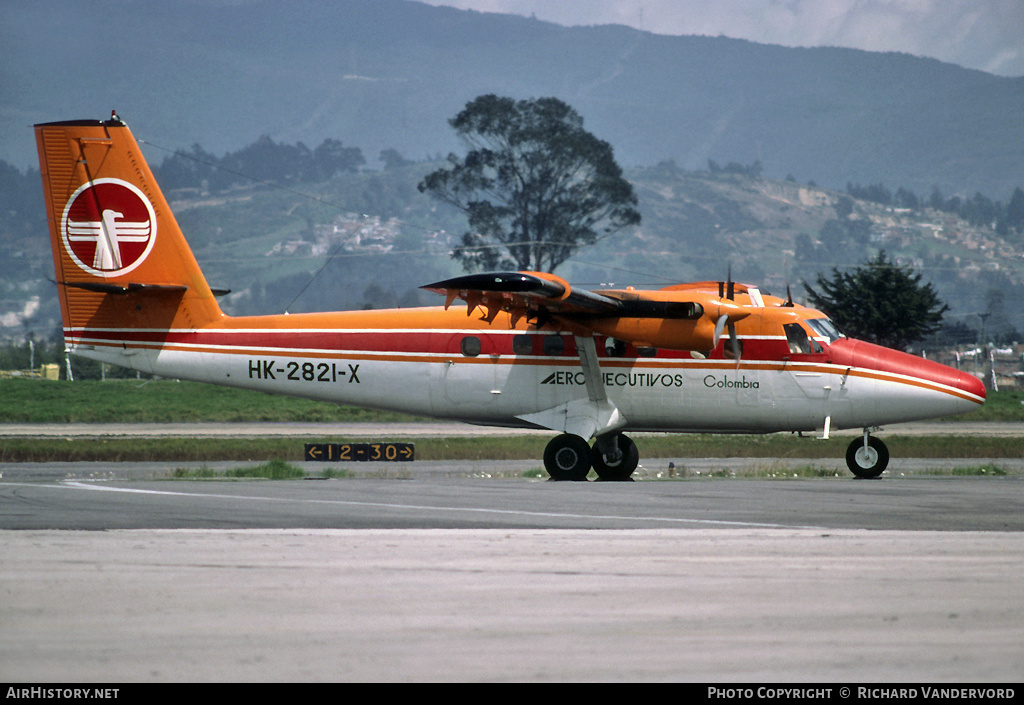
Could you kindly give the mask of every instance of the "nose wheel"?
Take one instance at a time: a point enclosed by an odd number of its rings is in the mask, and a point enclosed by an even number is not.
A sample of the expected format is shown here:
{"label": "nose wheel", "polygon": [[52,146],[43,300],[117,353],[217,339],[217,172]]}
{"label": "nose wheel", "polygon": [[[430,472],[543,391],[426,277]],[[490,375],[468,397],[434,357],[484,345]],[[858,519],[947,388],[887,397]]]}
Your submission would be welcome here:
{"label": "nose wheel", "polygon": [[889,461],[889,453],[886,445],[879,439],[865,432],[864,438],[852,441],[847,450],[846,457],[847,465],[853,474],[859,478],[877,478],[886,468]]}

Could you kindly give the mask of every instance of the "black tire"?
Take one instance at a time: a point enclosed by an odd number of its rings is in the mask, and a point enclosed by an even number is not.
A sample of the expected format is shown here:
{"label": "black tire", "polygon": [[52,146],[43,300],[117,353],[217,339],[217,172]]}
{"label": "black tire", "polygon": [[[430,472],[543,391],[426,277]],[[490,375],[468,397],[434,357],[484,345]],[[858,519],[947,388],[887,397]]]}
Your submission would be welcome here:
{"label": "black tire", "polygon": [[591,449],[587,441],[580,437],[572,434],[562,434],[548,443],[544,453],[544,465],[552,480],[563,481],[586,481],[588,472],[591,468],[592,456]]}
{"label": "black tire", "polygon": [[628,436],[621,434],[616,434],[615,441],[621,454],[618,460],[614,462],[608,462],[605,455],[600,452],[598,444],[592,450],[592,465],[600,481],[630,481],[632,475],[639,463],[639,453],[636,444]]}
{"label": "black tire", "polygon": [[859,478],[877,478],[886,468],[889,461],[889,453],[886,445],[879,439],[869,435],[867,448],[862,437],[855,440],[849,445],[846,455],[846,462],[852,473]]}

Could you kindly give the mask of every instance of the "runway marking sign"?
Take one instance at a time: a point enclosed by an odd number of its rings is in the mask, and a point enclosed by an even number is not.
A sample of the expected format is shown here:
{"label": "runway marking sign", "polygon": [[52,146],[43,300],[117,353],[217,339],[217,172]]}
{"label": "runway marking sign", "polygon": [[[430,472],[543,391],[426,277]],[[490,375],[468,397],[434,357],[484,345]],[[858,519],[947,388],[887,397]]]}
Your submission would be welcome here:
{"label": "runway marking sign", "polygon": [[309,461],[326,462],[344,462],[348,461],[365,462],[407,462],[415,460],[414,443],[390,442],[372,443],[305,443],[305,459]]}

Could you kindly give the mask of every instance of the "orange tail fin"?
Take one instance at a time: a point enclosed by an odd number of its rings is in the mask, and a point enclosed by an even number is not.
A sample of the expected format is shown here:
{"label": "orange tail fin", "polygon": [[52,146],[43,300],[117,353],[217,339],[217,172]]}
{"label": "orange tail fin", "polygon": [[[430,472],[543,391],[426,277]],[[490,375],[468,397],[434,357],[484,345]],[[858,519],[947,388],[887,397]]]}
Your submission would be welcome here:
{"label": "orange tail fin", "polygon": [[35,129],[65,334],[70,347],[90,337],[89,331],[119,329],[171,330],[201,328],[221,319],[223,315],[129,128],[114,116],[110,121],[77,121],[35,125]]}

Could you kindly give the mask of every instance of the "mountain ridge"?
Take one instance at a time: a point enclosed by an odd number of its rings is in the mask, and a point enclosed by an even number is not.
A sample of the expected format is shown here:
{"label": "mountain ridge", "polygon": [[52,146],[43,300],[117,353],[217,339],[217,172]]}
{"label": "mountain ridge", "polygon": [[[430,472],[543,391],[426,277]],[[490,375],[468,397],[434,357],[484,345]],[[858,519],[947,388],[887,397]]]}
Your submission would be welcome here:
{"label": "mountain ridge", "polygon": [[[1002,238],[988,225],[972,225],[953,214],[923,205],[915,209],[881,204],[813,185],[758,176],[758,167],[732,164],[703,171],[686,171],[669,162],[625,171],[640,199],[641,225],[579,251],[557,272],[577,286],[598,289],[605,285],[657,288],[685,281],[732,278],[779,293],[791,283],[795,296],[819,274],[860,264],[880,248],[926,277],[953,308],[950,321],[976,326],[975,314],[992,309],[989,331],[1024,329],[1024,311],[993,309],[1024,296],[1024,262],[1019,231]],[[231,315],[423,305],[432,301],[418,286],[460,273],[449,252],[466,226],[460,212],[417,191],[415,184],[440,163],[417,162],[377,172],[343,172],[326,181],[232,185],[217,193],[194,187],[165,190],[176,217],[211,285],[235,291],[220,302]],[[45,221],[0,232],[0,338],[60,328]]]}
{"label": "mountain ridge", "polygon": [[[264,133],[278,141],[316,143],[329,136],[362,148],[369,159],[388,147],[416,159],[460,149],[446,121],[478,94],[495,93],[519,98],[552,95],[574,105],[592,132],[611,143],[624,166],[649,166],[669,157],[689,170],[703,167],[708,159],[764,163],[767,173],[841,188],[847,182],[900,184],[924,193],[936,186],[947,192],[1006,198],[1024,177],[1024,78],[1007,78],[911,55],[838,48],[790,48],[721,37],[669,37],[617,25],[565,27],[527,18],[431,6],[405,0],[347,0],[333,4],[303,0],[285,4],[258,0],[239,7],[172,0],[157,5],[94,0],[48,4],[12,0],[0,31],[5,61],[0,63],[0,157],[22,168],[32,163],[31,122],[105,116],[114,107],[141,137],[171,150],[197,143],[216,154],[238,148]],[[73,36],[55,30],[53,17],[77,29]]]}

